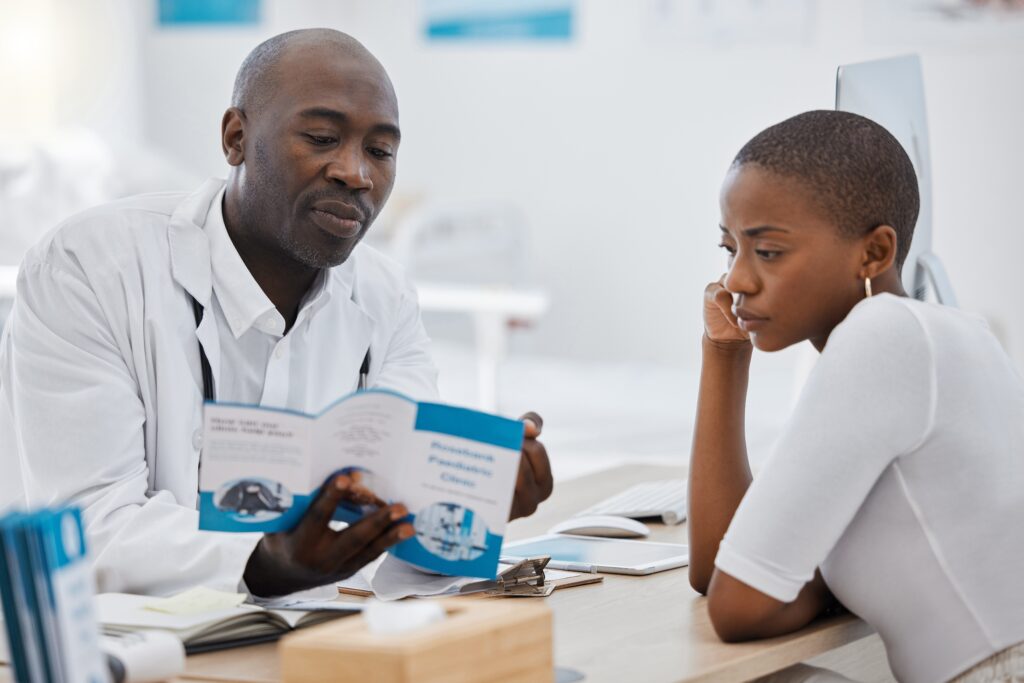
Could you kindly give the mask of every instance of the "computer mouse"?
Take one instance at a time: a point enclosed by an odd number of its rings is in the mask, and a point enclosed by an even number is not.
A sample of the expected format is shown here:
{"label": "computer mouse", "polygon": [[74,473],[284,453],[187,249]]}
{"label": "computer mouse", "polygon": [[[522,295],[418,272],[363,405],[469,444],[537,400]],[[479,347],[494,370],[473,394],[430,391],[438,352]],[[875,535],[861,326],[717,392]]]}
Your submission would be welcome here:
{"label": "computer mouse", "polygon": [[620,538],[641,538],[649,535],[649,528],[641,522],[625,517],[609,515],[591,515],[570,518],[553,526],[548,533],[558,533]]}

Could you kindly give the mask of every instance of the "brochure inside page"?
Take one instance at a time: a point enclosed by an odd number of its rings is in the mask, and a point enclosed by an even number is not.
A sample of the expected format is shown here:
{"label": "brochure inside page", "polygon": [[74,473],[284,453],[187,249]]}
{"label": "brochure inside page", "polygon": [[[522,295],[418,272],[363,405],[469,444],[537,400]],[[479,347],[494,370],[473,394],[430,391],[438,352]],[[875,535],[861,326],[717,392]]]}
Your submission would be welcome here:
{"label": "brochure inside page", "polygon": [[334,404],[319,417],[314,428],[313,468],[314,486],[320,487],[329,476],[339,471],[347,475],[352,482],[350,492],[335,513],[335,519],[352,523],[381,505],[401,500],[401,491],[398,487],[399,474],[405,466],[417,409],[417,403],[400,394],[381,390],[366,390]]}
{"label": "brochure inside page", "polygon": [[410,510],[416,535],[390,550],[395,556],[419,567],[445,574],[493,579],[496,575],[499,555],[517,478],[524,425],[518,421],[448,405],[420,403],[408,450],[404,453],[400,480],[401,500]]}

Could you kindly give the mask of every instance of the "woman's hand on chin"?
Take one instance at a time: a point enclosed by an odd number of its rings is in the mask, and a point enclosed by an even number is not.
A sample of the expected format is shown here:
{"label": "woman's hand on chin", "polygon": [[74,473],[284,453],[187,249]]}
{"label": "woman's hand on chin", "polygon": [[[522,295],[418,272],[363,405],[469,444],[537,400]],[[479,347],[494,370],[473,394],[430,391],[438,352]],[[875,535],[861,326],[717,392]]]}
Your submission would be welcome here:
{"label": "woman's hand on chin", "polygon": [[749,342],[749,335],[740,328],[735,314],[732,309],[733,299],[731,294],[723,285],[724,276],[717,281],[712,283],[706,287],[704,295],[703,314],[705,333],[709,340],[713,342],[726,344],[740,342]]}

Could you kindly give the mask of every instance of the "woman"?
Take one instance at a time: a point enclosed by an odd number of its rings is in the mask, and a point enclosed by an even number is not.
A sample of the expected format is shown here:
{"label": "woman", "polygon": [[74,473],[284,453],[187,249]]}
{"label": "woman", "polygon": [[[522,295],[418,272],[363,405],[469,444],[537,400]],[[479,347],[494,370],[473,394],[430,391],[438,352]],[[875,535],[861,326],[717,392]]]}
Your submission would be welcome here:
{"label": "woman", "polygon": [[[1024,385],[984,322],[961,311],[908,299],[899,279],[919,208],[916,176],[907,154],[886,130],[863,117],[841,111],[805,112],[765,130],[742,147],[727,174],[721,194],[721,245],[729,254],[729,271],[705,291],[703,362],[690,472],[691,585],[707,595],[711,619],[721,638],[732,641],[768,637],[797,630],[839,602],[869,622],[881,634],[896,678],[909,681],[1014,680],[1024,669]],[[752,348],[772,352],[808,339],[821,354],[775,451],[752,482],[744,440],[744,405]]]}

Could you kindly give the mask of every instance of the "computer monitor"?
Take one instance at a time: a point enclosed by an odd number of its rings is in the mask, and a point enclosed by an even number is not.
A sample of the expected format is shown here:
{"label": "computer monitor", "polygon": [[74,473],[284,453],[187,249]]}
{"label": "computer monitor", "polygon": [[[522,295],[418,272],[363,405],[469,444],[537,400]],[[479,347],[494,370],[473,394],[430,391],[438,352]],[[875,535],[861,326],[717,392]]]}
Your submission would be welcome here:
{"label": "computer monitor", "polygon": [[836,82],[836,109],[862,115],[885,127],[902,145],[911,159],[918,177],[921,206],[909,253],[903,267],[902,276],[904,287],[913,297],[924,300],[930,291],[940,303],[955,306],[956,302],[952,287],[942,264],[932,250],[932,185],[929,143],[921,64],[918,56],[912,55],[838,66]]}

